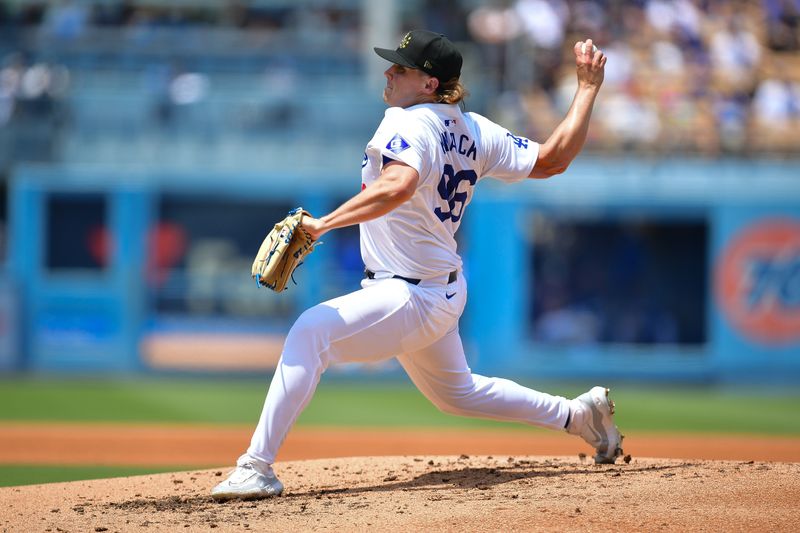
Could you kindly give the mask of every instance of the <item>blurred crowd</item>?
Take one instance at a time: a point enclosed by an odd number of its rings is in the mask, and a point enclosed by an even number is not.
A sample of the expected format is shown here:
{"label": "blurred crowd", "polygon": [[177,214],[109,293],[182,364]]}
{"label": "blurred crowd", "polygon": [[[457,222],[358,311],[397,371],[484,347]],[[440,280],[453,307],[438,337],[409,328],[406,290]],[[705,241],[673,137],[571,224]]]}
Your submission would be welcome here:
{"label": "blurred crowd", "polygon": [[192,26],[223,27],[246,29],[279,29],[291,26],[310,31],[321,26],[333,26],[355,30],[358,22],[358,2],[282,1],[250,1],[246,0],[192,1],[172,2],[168,0],[19,0],[15,2],[0,3],[0,26],[7,28],[38,27],[46,34],[65,39],[79,38],[92,28],[105,27],[188,27]]}
{"label": "blurred crowd", "polygon": [[[609,56],[604,89],[598,102],[587,146],[587,151],[706,155],[797,154],[800,150],[800,0],[497,0],[492,2],[432,0],[419,0],[399,6],[403,29],[423,26],[446,33],[472,50],[473,73],[466,83],[485,96],[477,102],[478,110],[536,140],[544,139],[567,109],[576,84],[572,44],[589,36]],[[101,28],[220,28],[259,32],[291,29],[303,44],[326,36],[348,41],[341,47],[357,55],[362,26],[361,2],[253,2],[233,0],[218,3],[57,0],[0,3],[0,20],[6,52],[16,36],[33,29],[42,39],[76,41]],[[28,58],[15,51],[5,57],[0,76],[0,129],[7,128],[24,109],[65,98],[70,76],[61,66],[37,62],[35,45]],[[184,95],[196,102],[210,91],[202,72],[186,71],[172,86],[168,102],[180,104]],[[166,123],[173,112],[165,103],[158,112]]]}
{"label": "blurred crowd", "polygon": [[69,86],[69,72],[65,67],[31,60],[22,53],[14,52],[6,55],[0,64],[0,175],[7,170],[7,166],[15,160],[45,162],[54,160],[58,136],[66,119],[66,107],[65,100]]}
{"label": "blurred crowd", "polygon": [[800,0],[517,0],[503,8],[481,7],[472,11],[467,19],[469,31],[475,40],[482,43],[496,74],[494,82],[500,96],[497,112],[530,118],[520,122],[536,126],[528,134],[537,139],[547,134],[569,105],[575,85],[573,43],[591,36],[608,57],[605,80],[591,133],[590,148],[657,153],[743,154],[758,153],[799,153],[800,121]]}

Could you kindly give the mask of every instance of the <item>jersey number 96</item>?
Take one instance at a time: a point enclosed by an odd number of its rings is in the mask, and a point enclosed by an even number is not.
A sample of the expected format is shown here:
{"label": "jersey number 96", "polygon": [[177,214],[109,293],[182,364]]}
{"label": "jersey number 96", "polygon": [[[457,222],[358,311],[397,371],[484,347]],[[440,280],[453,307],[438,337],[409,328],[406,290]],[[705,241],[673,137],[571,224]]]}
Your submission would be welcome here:
{"label": "jersey number 96", "polygon": [[[468,198],[468,191],[457,192],[459,185],[462,181],[467,181],[470,186],[474,186],[477,180],[477,175],[475,171],[471,170],[463,170],[456,172],[451,164],[444,164],[444,171],[437,188],[441,198],[447,203],[447,212],[440,207],[435,208],[434,212],[442,222],[446,222],[448,219],[455,223],[459,221],[463,214],[464,205]],[[461,205],[456,209],[457,204]]]}

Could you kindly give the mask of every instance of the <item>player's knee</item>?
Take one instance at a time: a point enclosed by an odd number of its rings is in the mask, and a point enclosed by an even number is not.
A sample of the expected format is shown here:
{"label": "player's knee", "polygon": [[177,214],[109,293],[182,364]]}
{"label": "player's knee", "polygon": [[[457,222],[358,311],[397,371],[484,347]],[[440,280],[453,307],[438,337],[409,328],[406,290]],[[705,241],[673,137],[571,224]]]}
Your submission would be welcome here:
{"label": "player's knee", "polygon": [[295,322],[288,332],[285,343],[284,353],[313,353],[315,344],[317,344],[314,339],[314,329],[312,323],[302,314]]}
{"label": "player's knee", "polygon": [[465,391],[457,390],[444,390],[439,392],[438,396],[433,403],[443,413],[455,415],[462,415],[468,410],[467,406],[469,395]]}
{"label": "player's knee", "polygon": [[325,336],[327,332],[325,310],[322,306],[316,306],[307,310],[301,314],[290,329],[288,336],[309,341],[313,341],[318,338]]}
{"label": "player's knee", "polygon": [[290,354],[295,354],[294,357],[311,358],[320,358],[327,345],[329,332],[326,326],[325,309],[318,309],[322,306],[316,306],[301,314],[290,329],[285,340],[284,353],[284,358]]}

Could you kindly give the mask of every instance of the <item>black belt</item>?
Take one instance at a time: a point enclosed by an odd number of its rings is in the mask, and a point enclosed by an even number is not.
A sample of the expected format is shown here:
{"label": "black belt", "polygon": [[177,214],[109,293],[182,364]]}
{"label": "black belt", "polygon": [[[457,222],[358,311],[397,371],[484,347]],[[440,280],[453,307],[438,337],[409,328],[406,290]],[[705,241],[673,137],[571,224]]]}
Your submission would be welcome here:
{"label": "black belt", "polygon": [[[400,279],[414,285],[418,285],[422,281],[421,279],[409,278],[397,275],[393,275],[392,278],[395,279]],[[452,271],[449,275],[447,283],[449,284],[455,282],[457,279],[457,271]],[[365,276],[369,279],[375,279],[375,273],[367,269],[364,270]]]}

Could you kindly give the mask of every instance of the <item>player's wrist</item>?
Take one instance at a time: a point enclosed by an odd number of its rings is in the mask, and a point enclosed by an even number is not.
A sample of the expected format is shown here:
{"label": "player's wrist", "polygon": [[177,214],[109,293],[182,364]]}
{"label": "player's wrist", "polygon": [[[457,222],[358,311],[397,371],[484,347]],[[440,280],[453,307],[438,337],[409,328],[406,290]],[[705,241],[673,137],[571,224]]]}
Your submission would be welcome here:
{"label": "player's wrist", "polygon": [[578,79],[578,91],[587,92],[592,93],[596,95],[599,91],[602,84],[602,80],[598,81],[590,80],[586,80]]}
{"label": "player's wrist", "polygon": [[331,220],[332,218],[330,214],[319,218],[320,219],[316,219],[317,225],[316,229],[318,233],[317,238],[321,237],[322,235],[335,228]]}

